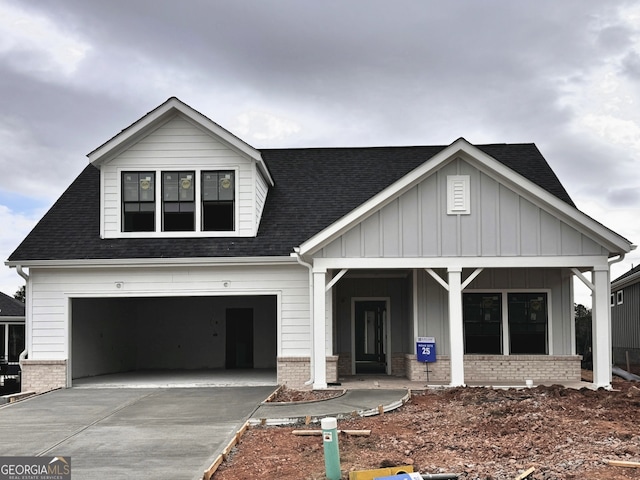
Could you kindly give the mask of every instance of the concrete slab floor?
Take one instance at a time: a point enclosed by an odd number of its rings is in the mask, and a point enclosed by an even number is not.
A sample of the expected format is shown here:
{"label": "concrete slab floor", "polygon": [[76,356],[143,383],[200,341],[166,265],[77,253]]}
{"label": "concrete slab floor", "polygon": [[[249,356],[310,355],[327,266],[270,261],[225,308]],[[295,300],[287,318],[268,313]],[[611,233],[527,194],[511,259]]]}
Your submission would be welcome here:
{"label": "concrete slab floor", "polygon": [[275,369],[214,369],[212,370],[145,370],[78,378],[72,380],[74,388],[193,388],[239,386],[277,386],[277,375]]}

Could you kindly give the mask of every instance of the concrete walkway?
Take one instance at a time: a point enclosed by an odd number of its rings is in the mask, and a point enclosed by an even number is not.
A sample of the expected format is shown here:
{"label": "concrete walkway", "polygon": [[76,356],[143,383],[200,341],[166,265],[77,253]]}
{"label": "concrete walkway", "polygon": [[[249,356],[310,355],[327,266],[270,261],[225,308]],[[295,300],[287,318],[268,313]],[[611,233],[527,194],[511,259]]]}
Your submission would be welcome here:
{"label": "concrete walkway", "polygon": [[309,421],[316,422],[325,417],[329,416],[339,418],[344,418],[354,416],[370,416],[393,410],[400,407],[410,399],[410,391],[405,389],[363,389],[359,390],[352,389],[344,391],[341,395],[330,399],[308,402],[282,403],[264,403],[257,408],[250,419],[250,424],[281,425],[300,423]]}

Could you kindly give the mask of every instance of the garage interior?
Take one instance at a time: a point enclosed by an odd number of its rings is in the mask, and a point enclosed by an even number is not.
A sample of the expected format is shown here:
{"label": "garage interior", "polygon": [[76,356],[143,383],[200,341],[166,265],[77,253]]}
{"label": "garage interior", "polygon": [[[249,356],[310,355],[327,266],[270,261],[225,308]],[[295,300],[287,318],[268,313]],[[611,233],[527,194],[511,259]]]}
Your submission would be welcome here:
{"label": "garage interior", "polygon": [[275,384],[277,360],[277,316],[276,295],[260,296],[223,296],[100,298],[77,298],[72,300],[71,355],[71,372],[74,385],[89,377],[107,376],[128,373],[134,378],[158,376],[159,372],[164,375],[192,377],[194,372],[232,372],[236,375],[261,370],[261,378],[271,378]]}

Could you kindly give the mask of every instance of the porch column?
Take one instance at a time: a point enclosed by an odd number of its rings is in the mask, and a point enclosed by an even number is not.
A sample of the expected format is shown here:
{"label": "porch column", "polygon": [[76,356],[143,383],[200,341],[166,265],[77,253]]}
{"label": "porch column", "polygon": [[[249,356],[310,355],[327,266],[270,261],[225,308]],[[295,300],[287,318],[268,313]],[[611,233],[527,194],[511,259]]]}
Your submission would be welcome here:
{"label": "porch column", "polygon": [[449,326],[450,348],[451,378],[450,386],[464,386],[464,350],[463,327],[462,294],[461,276],[462,272],[462,268],[458,267],[448,267],[449,305]]}
{"label": "porch column", "polygon": [[313,272],[313,330],[313,364],[314,372],[313,389],[326,389],[328,385],[326,379],[326,345],[325,347],[326,338],[326,269],[314,269]]}
{"label": "porch column", "polygon": [[611,380],[612,355],[611,350],[610,319],[610,293],[609,270],[608,265],[594,268],[593,274],[594,292],[593,290],[592,327],[593,369],[593,382],[596,387],[601,387],[610,388]]}

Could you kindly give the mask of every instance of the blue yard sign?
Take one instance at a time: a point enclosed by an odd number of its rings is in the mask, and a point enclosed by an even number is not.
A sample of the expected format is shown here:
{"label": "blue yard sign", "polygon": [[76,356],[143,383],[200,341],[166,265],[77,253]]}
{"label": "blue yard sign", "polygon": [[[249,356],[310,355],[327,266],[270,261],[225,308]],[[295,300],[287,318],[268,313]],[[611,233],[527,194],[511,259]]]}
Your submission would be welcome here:
{"label": "blue yard sign", "polygon": [[424,362],[431,363],[436,361],[436,350],[435,337],[417,337],[416,346],[417,360],[420,362]]}

